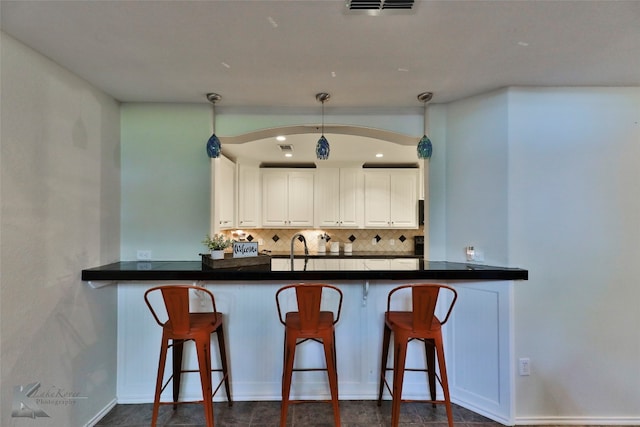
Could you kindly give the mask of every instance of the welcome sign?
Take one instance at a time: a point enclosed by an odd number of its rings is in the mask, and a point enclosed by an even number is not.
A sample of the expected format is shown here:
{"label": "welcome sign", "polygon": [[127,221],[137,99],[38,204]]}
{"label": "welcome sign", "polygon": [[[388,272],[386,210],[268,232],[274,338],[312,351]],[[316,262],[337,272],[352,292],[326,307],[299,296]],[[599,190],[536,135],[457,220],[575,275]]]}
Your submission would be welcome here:
{"label": "welcome sign", "polygon": [[241,258],[258,256],[258,242],[234,242],[233,247],[233,258]]}

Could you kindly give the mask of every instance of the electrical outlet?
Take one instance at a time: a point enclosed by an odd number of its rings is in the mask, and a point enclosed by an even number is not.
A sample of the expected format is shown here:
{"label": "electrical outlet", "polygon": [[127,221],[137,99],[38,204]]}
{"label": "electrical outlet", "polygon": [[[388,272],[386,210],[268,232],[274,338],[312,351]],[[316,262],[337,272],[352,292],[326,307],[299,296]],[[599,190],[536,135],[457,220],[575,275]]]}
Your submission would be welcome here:
{"label": "electrical outlet", "polygon": [[519,361],[519,375],[522,376],[529,376],[531,372],[530,369],[530,359],[528,358],[520,358]]}
{"label": "electrical outlet", "polygon": [[474,260],[475,252],[474,247],[472,246],[466,246],[465,249],[466,257],[467,261],[472,261]]}
{"label": "electrical outlet", "polygon": [[265,245],[264,244],[264,240],[262,239],[258,239],[258,244],[261,246]]}
{"label": "electrical outlet", "polygon": [[378,242],[377,242],[376,238],[372,238],[371,244],[373,245],[377,245]]}
{"label": "electrical outlet", "polygon": [[152,259],[152,251],[150,250],[137,250],[137,260],[148,261]]}
{"label": "electrical outlet", "polygon": [[148,271],[152,269],[152,267],[151,262],[138,262],[136,266],[136,269],[139,271]]}
{"label": "electrical outlet", "polygon": [[394,246],[395,244],[395,238],[394,240],[393,238],[389,240],[389,242],[390,246]]}

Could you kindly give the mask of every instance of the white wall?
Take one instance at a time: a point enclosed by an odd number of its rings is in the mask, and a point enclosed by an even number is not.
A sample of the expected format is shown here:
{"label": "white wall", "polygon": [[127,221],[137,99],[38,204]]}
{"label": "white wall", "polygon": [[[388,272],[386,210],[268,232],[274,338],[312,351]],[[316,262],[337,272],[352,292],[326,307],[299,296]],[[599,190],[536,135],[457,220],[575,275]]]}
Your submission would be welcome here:
{"label": "white wall", "polygon": [[427,114],[428,132],[433,145],[433,151],[432,158],[424,164],[425,176],[425,209],[427,217],[426,221],[428,233],[428,241],[425,241],[425,253],[430,260],[443,261],[447,259],[446,250],[446,220],[447,216],[446,191],[447,125],[447,105],[433,105],[428,108]]}
{"label": "white wall", "polygon": [[[115,400],[116,340],[116,289],[112,287],[95,290],[80,281],[81,269],[116,261],[119,257],[119,200],[120,196],[119,107],[115,100],[1,32],[1,135],[0,180],[1,186],[0,237],[1,403],[0,426],[82,426]],[[38,405],[50,417],[36,419],[12,417],[13,388],[34,382],[41,383],[38,393],[63,391],[87,398],[74,401],[57,400]]]}
{"label": "white wall", "polygon": [[509,264],[507,242],[508,167],[507,100],[507,91],[503,90],[448,104],[447,115],[446,192],[446,261],[465,261],[464,247],[471,245],[484,252],[486,263],[492,265],[505,265]]}
{"label": "white wall", "polygon": [[597,421],[603,419],[640,424],[640,312],[638,308],[640,293],[635,265],[640,254],[637,243],[640,239],[640,198],[637,193],[640,179],[640,88],[559,88],[555,89],[512,89],[509,94],[509,249],[511,263],[526,266],[530,272],[528,282],[515,286],[515,331],[516,357],[531,357],[532,376],[517,378],[517,415],[524,421],[543,418],[584,418]]}
{"label": "white wall", "polygon": [[205,249],[200,242],[209,231],[210,215],[210,162],[204,146],[211,133],[211,107],[204,104],[123,104],[121,108],[122,138],[122,173],[121,260],[135,260],[137,250],[151,250],[153,260],[198,260],[198,254]]}
{"label": "white wall", "polygon": [[515,326],[514,330],[515,358],[531,358],[531,376],[516,378],[516,423],[637,424],[640,419],[640,334],[640,313],[637,308],[640,295],[634,263],[640,254],[637,243],[640,238],[640,199],[636,193],[640,177],[640,88],[578,88],[528,89],[514,88],[459,101],[448,106],[447,125],[447,254],[450,261],[463,259],[462,248],[469,242],[485,250],[486,262],[528,268],[529,281],[513,283]]}

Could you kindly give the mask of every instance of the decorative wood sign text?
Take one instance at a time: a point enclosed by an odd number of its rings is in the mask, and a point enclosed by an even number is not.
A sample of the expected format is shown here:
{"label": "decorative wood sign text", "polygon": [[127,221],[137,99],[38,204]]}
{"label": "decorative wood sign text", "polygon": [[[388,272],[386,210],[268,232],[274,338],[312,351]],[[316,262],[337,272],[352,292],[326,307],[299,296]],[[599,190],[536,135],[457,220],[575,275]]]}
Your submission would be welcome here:
{"label": "decorative wood sign text", "polygon": [[258,256],[258,242],[233,242],[233,257],[238,258],[251,257]]}

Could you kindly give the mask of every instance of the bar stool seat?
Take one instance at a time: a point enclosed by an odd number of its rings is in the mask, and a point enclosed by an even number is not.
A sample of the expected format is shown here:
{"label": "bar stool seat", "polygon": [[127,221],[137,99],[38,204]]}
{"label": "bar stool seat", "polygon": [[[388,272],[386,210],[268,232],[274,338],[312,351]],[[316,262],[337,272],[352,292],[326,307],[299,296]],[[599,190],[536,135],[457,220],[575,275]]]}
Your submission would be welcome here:
{"label": "bar stool seat", "polygon": [[[217,311],[213,294],[205,288],[191,285],[170,285],[151,288],[144,293],[145,301],[157,323],[162,327],[162,339],[152,415],[152,427],[156,426],[160,405],[172,404],[174,408],[183,403],[203,403],[206,425],[210,427],[214,426],[213,406],[212,399],[224,382],[228,402],[231,407],[230,377],[228,368],[223,326],[223,315]],[[182,373],[199,372],[203,397],[202,401],[193,402],[179,401],[180,380]],[[182,369],[183,344],[188,341],[195,341],[199,370]],[[211,336],[213,332],[217,334],[222,369],[213,369],[211,359]],[[167,316],[166,320],[161,320],[151,301],[153,293],[161,293]],[[171,376],[163,383],[168,348],[173,349],[173,371]],[[171,380],[173,384],[173,402],[160,402],[160,396]],[[213,311],[201,312],[193,312],[189,307],[191,298],[203,305],[210,305]],[[210,372],[222,372],[222,378],[214,391]]]}
{"label": "bar stool seat", "polygon": [[[283,376],[282,385],[281,427],[286,426],[288,407],[290,403],[300,403],[306,401],[289,399],[293,371],[327,371],[333,409],[335,426],[340,426],[335,339],[335,324],[339,321],[343,296],[341,291],[336,287],[325,284],[296,284],[280,288],[276,294],[276,302],[280,321],[285,327]],[[323,344],[326,368],[294,368],[294,362],[296,346],[310,340]],[[298,310],[286,312],[284,319],[281,308],[283,292],[294,288]],[[334,293],[338,300],[335,311],[320,310],[324,290]],[[329,400],[317,400],[320,401],[329,402]]]}
{"label": "bar stool seat", "polygon": [[[385,314],[378,406],[380,406],[385,385],[392,397],[392,415],[391,426],[397,427],[399,422],[401,402],[409,400],[402,400],[402,394],[404,375],[405,371],[423,371],[428,372],[430,399],[419,401],[445,405],[449,426],[453,427],[453,419],[444,354],[441,326],[447,322],[457,298],[457,292],[449,286],[436,284],[415,284],[396,287],[388,294],[387,307]],[[405,368],[408,343],[413,340],[424,341],[427,369]],[[410,294],[412,311],[391,311],[392,299],[399,300],[403,289],[411,290]],[[435,312],[440,294],[443,290],[450,293],[451,297],[444,320],[440,321]],[[393,368],[388,368],[387,364],[391,335],[392,331],[394,336],[394,359]],[[436,378],[440,384],[443,391],[444,400],[436,400]],[[386,379],[387,370],[393,370],[393,385],[391,390]],[[435,360],[437,354],[439,378],[436,374]]]}

